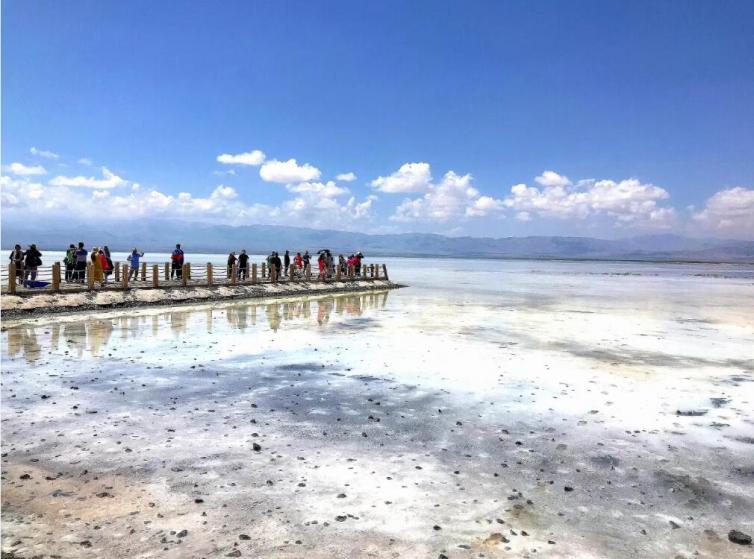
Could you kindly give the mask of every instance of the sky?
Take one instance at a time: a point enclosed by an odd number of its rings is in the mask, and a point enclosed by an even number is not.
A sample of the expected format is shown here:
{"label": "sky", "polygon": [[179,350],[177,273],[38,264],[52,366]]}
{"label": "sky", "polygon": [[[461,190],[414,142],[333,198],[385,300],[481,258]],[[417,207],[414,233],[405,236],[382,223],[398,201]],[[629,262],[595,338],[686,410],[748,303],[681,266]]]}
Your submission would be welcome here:
{"label": "sky", "polygon": [[754,1],[470,1],[226,1],[5,0],[2,5],[2,214],[4,222],[35,219],[87,222],[176,219],[235,225],[264,223],[381,233],[420,232],[477,236],[584,235],[609,238],[658,233],[754,240]]}

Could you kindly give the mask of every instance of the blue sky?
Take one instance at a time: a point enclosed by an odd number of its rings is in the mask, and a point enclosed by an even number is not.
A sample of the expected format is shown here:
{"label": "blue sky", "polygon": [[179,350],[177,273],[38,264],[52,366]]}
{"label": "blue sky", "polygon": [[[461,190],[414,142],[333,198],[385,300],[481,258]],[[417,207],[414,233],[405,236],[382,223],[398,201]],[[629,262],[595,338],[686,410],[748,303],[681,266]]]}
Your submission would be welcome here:
{"label": "blue sky", "polygon": [[[660,231],[754,239],[754,2],[238,2],[54,1],[5,0],[2,12],[2,110],[3,218],[13,220],[32,213],[65,220],[72,211],[86,220],[106,207],[115,219],[168,217],[227,223],[281,223],[343,229],[485,235],[572,234],[612,237]],[[351,172],[356,180],[336,179]]]}

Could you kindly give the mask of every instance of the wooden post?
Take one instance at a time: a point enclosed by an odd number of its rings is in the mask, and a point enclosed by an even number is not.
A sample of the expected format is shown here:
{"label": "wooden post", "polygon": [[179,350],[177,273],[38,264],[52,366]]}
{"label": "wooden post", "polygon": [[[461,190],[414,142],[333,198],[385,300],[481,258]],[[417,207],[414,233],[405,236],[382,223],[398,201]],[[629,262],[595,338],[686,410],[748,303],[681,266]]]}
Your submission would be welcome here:
{"label": "wooden post", "polygon": [[8,291],[11,295],[16,293],[16,277],[17,271],[15,262],[12,261],[9,267],[8,287]]}
{"label": "wooden post", "polygon": [[169,281],[170,279],[170,264],[166,262],[164,265],[164,269],[165,281]]}
{"label": "wooden post", "polygon": [[266,263],[263,262],[261,268],[261,276],[263,280],[266,276]]}
{"label": "wooden post", "polygon": [[295,265],[293,264],[290,265],[289,273],[289,277],[290,281],[293,281],[295,277]]}
{"label": "wooden post", "polygon": [[157,289],[158,285],[159,269],[157,265],[156,264],[152,266],[152,287]]}
{"label": "wooden post", "polygon": [[365,265],[361,265],[361,274],[362,278],[366,279],[367,277],[367,266]]}
{"label": "wooden post", "polygon": [[181,278],[183,287],[186,287],[188,282],[188,271],[189,263],[188,265],[187,263],[182,265],[182,269]]}
{"label": "wooden post", "polygon": [[387,269],[386,265],[384,263],[382,266],[384,274],[384,278],[385,280],[389,280]]}
{"label": "wooden post", "polygon": [[311,264],[308,264],[307,263],[305,272],[306,280],[309,281],[311,280],[311,273],[312,275],[311,268]]}
{"label": "wooden post", "polygon": [[147,266],[146,262],[142,262],[141,267],[141,281],[146,281],[146,274]]}
{"label": "wooden post", "polygon": [[52,292],[60,292],[61,277],[60,272],[60,264],[61,263],[57,262],[53,264],[52,273]]}
{"label": "wooden post", "polygon": [[374,264],[370,264],[370,277],[373,279],[375,275],[375,266]]}
{"label": "wooden post", "polygon": [[210,287],[213,283],[213,267],[211,263],[207,263],[207,283]]}
{"label": "wooden post", "polygon": [[349,265],[348,268],[348,278],[349,280],[353,280],[355,276],[355,268],[353,265]]}
{"label": "wooden post", "polygon": [[128,289],[129,275],[129,269],[128,265],[124,264],[122,266],[122,289],[125,289],[124,290]]}
{"label": "wooden post", "polygon": [[120,264],[116,261],[113,266],[114,268],[114,280],[117,284],[120,280]]}
{"label": "wooden post", "polygon": [[231,285],[237,285],[238,279],[238,266],[236,262],[234,262],[231,267],[231,277],[230,279]]}
{"label": "wooden post", "polygon": [[257,265],[258,264],[254,263],[251,266],[252,275],[251,276],[251,283],[256,285],[257,281]]}
{"label": "wooden post", "polygon": [[379,279],[379,265],[375,265],[375,279]]}
{"label": "wooden post", "polygon": [[185,264],[186,268],[187,276],[187,280],[190,280],[191,278],[191,264],[190,262]]}
{"label": "wooden post", "polygon": [[88,282],[88,288],[89,290],[93,290],[95,285],[93,272],[95,267],[91,264],[87,264],[87,271],[86,273]]}
{"label": "wooden post", "polygon": [[277,282],[277,267],[275,266],[271,266],[270,269],[270,280],[273,284]]}
{"label": "wooden post", "polygon": [[336,267],[336,278],[335,276],[336,281],[340,281],[341,279],[341,266],[338,264]]}

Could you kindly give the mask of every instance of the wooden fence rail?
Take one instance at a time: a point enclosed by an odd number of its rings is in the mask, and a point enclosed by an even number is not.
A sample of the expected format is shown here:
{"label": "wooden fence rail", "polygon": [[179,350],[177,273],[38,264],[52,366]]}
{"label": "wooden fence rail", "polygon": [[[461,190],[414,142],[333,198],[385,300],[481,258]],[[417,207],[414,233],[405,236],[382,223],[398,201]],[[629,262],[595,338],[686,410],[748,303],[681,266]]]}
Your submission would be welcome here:
{"label": "wooden fence rail", "polygon": [[[31,271],[17,270],[14,262],[0,269],[0,280],[5,294],[26,294],[44,292],[60,293],[107,289],[112,290],[124,290],[138,288],[146,289],[227,285],[231,286],[270,283],[374,281],[388,278],[387,266],[383,264],[363,264],[359,270],[352,266],[342,269],[336,265],[334,273],[322,276],[317,268],[313,271],[310,264],[301,269],[291,264],[288,270],[278,270],[274,267],[268,267],[266,263],[252,263],[245,269],[239,267],[237,262],[229,269],[224,266],[222,274],[216,274],[212,262],[202,266],[192,267],[191,263],[185,263],[176,269],[169,263],[164,263],[161,275],[160,263],[142,262],[137,270],[125,263],[115,262],[112,270],[105,274],[102,281],[95,277],[94,266],[88,261],[85,269],[80,271],[65,269],[59,261],[50,266],[38,266],[34,279],[43,287],[27,287],[26,281],[32,281]],[[151,278],[148,282],[148,267],[151,267]]]}

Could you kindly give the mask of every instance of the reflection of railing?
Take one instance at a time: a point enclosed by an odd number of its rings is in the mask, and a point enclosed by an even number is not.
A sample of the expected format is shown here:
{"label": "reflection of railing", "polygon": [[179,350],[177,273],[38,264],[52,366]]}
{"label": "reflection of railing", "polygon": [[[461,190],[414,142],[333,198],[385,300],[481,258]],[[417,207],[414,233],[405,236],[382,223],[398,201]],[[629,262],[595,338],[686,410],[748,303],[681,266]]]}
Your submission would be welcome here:
{"label": "reflection of railing", "polygon": [[[145,309],[122,312],[109,317],[90,317],[83,319],[72,316],[63,319],[57,318],[42,323],[13,325],[8,327],[2,339],[3,353],[11,359],[24,357],[28,363],[33,363],[54,351],[65,351],[79,358],[86,353],[96,356],[107,356],[109,343],[117,343],[121,350],[123,341],[126,337],[137,338],[150,331],[156,340],[160,329],[169,330],[176,334],[185,334],[190,331],[216,332],[224,323],[233,330],[244,332],[247,328],[265,325],[275,332],[287,325],[315,320],[318,327],[325,328],[344,319],[358,319],[371,310],[385,308],[390,291],[377,289],[365,293],[309,296],[288,300],[274,300],[270,302],[229,301],[168,310]],[[115,342],[111,337],[118,331]]]}
{"label": "reflection of railing", "polygon": [[106,289],[115,290],[124,290],[132,288],[152,288],[199,287],[223,285],[242,285],[308,282],[348,282],[370,280],[389,279],[386,265],[375,264],[320,270],[312,270],[311,265],[300,267],[292,265],[284,272],[264,263],[240,267],[237,262],[230,266],[216,268],[210,262],[203,266],[193,266],[189,263],[178,264],[168,263],[161,264],[144,262],[137,268],[131,268],[128,264],[115,262],[112,270],[101,271],[90,262],[83,268],[61,267],[58,261],[51,266],[26,269],[17,269],[15,262],[2,269],[0,280],[9,294],[41,292],[76,292]]}

